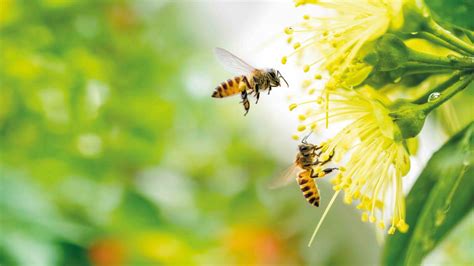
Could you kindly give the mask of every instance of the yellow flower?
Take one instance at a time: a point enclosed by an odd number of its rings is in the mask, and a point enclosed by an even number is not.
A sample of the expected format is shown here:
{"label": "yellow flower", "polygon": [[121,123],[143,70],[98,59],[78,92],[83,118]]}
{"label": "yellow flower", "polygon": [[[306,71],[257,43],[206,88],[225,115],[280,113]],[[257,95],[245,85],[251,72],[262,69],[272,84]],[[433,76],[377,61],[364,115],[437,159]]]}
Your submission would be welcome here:
{"label": "yellow flower", "polygon": [[319,16],[305,15],[302,23],[285,29],[285,33],[292,36],[291,40],[297,41],[293,44],[294,51],[284,59],[294,55],[300,55],[304,62],[304,71],[308,72],[313,65],[318,65],[331,73],[331,77],[338,84],[349,76],[354,76],[348,85],[360,83],[365,79],[372,69],[361,61],[360,55],[363,51],[364,45],[386,33],[389,28],[399,28],[403,22],[402,9],[402,0],[385,1],[363,0],[348,1],[344,0],[297,0],[295,5],[313,4],[335,12],[326,16]]}
{"label": "yellow flower", "polygon": [[[362,220],[377,224],[379,228],[385,229],[385,222],[389,221],[388,233],[393,234],[397,228],[401,232],[408,231],[408,226],[405,222],[405,204],[402,187],[402,177],[406,175],[410,168],[410,160],[398,127],[389,115],[388,105],[390,101],[369,87],[365,87],[359,90],[337,90],[332,92],[331,106],[328,110],[330,123],[346,125],[335,137],[324,142],[320,160],[324,161],[333,155],[333,161],[342,166],[340,172],[332,181],[335,191],[344,191],[344,202],[350,204],[354,201],[359,201],[357,208],[363,211]],[[305,113],[305,120],[301,121],[298,128],[307,128],[311,125],[323,122],[326,118],[324,111],[319,108],[310,108],[314,111]],[[325,99],[317,99],[297,104],[297,108],[303,105],[311,105],[315,106],[324,104]]]}

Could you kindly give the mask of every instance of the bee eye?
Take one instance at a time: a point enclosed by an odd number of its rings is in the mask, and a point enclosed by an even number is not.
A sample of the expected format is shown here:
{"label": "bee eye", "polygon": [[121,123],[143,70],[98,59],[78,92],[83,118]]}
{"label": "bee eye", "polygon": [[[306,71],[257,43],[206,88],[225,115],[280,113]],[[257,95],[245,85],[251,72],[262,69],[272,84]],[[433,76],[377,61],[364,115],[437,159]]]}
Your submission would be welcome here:
{"label": "bee eye", "polygon": [[308,147],[303,145],[301,146],[300,147],[300,152],[304,152],[308,151]]}

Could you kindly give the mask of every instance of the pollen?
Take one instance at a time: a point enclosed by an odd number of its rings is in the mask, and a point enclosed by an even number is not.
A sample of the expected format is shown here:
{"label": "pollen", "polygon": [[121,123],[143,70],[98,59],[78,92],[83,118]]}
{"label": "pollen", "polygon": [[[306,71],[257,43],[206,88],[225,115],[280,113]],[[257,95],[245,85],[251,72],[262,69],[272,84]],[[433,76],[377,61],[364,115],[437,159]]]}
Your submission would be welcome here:
{"label": "pollen", "polygon": [[287,38],[287,43],[290,44],[292,42],[293,38],[292,36],[291,36]]}
{"label": "pollen", "polygon": [[306,14],[303,16],[304,21],[305,20],[309,20],[310,19],[310,15]]}
{"label": "pollen", "polygon": [[313,4],[318,3],[316,2],[320,0],[295,0],[294,3],[295,1],[295,6],[297,7],[301,5],[309,4]]}
{"label": "pollen", "polygon": [[293,134],[292,137],[293,140],[299,140],[299,136],[295,134]]}
{"label": "pollen", "polygon": [[299,116],[298,114],[298,119],[301,121],[307,120],[305,119],[307,118],[304,114],[300,114]]}
{"label": "pollen", "polygon": [[295,30],[291,27],[286,27],[284,30],[285,33],[289,35],[293,33],[294,31]]}
{"label": "pollen", "polygon": [[344,203],[349,205],[350,204],[352,203],[352,197],[350,195],[346,194],[344,198]]}
{"label": "pollen", "polygon": [[374,223],[376,220],[375,216],[371,215],[369,218],[369,222],[371,223]]}
{"label": "pollen", "polygon": [[381,229],[385,229],[385,225],[383,221],[381,221],[378,223],[378,227]]}
{"label": "pollen", "polygon": [[287,56],[283,56],[281,60],[282,65],[283,64],[286,64],[287,62]]}
{"label": "pollen", "polygon": [[397,229],[393,226],[391,226],[388,231],[388,234],[392,235],[395,234],[396,230]]}
{"label": "pollen", "polygon": [[326,84],[325,88],[328,90],[335,90],[339,87],[338,84],[337,80],[334,77],[330,79]]}
{"label": "pollen", "polygon": [[379,200],[376,200],[375,204],[375,208],[376,207],[380,209],[383,209],[384,205],[385,204],[381,201]]}
{"label": "pollen", "polygon": [[292,111],[296,108],[297,108],[298,105],[294,103],[293,103],[289,105],[289,110]]}
{"label": "pollen", "polygon": [[320,96],[316,99],[316,103],[319,104],[323,104],[321,103],[325,100]]}
{"label": "pollen", "polygon": [[301,47],[301,43],[299,42],[297,42],[293,44],[293,47],[295,50]]}
{"label": "pollen", "polygon": [[322,75],[320,74],[316,74],[314,77],[315,80],[321,80],[322,79]]}
{"label": "pollen", "polygon": [[309,71],[310,70],[310,66],[309,65],[305,65],[303,70],[304,70],[305,73]]}
{"label": "pollen", "polygon": [[399,221],[396,226],[400,232],[405,233],[407,232],[409,228],[408,224],[406,224],[404,220],[399,220]]}
{"label": "pollen", "polygon": [[308,92],[309,95],[313,95],[316,91],[316,89],[315,88],[311,88]]}
{"label": "pollen", "polygon": [[314,171],[317,172],[321,172],[322,170],[322,166],[316,166],[318,167],[314,167]]}
{"label": "pollen", "polygon": [[325,153],[321,156],[321,160],[325,161],[328,160],[330,155],[326,153]]}
{"label": "pollen", "polygon": [[359,190],[356,190],[353,195],[353,198],[357,200],[358,199],[359,199],[361,194]]}
{"label": "pollen", "polygon": [[362,212],[361,221],[363,222],[367,222],[369,218],[368,213],[364,212],[363,214]]}
{"label": "pollen", "polygon": [[297,130],[301,132],[305,130],[306,128],[306,126],[304,125],[299,125],[297,128]]}
{"label": "pollen", "polygon": [[312,85],[312,80],[310,80],[306,79],[308,80],[303,80],[302,85],[301,83],[302,88],[306,89],[307,88]]}

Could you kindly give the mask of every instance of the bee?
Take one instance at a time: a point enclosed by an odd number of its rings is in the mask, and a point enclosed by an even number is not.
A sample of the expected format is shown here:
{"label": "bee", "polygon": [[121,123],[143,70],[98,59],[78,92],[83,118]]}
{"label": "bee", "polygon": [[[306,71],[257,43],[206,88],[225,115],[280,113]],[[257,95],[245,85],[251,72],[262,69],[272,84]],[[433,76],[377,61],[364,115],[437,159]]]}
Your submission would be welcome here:
{"label": "bee", "polygon": [[228,71],[237,75],[231,79],[223,82],[215,88],[212,97],[217,98],[221,98],[231,96],[240,93],[245,112],[244,116],[247,114],[250,108],[250,103],[248,99],[248,95],[253,95],[256,99],[256,104],[257,104],[262,91],[268,90],[269,95],[273,87],[281,87],[280,78],[284,81],[288,88],[288,83],[278,70],[272,68],[260,69],[255,68],[233,54],[226,50],[221,48],[215,48],[215,52],[216,56],[221,63]]}
{"label": "bee", "polygon": [[[314,167],[323,166],[330,161],[334,155],[334,152],[326,161],[320,161],[319,158],[322,152],[322,146],[318,146],[307,142],[308,134],[298,146],[298,152],[294,163],[281,178],[285,183],[289,180],[296,174],[296,180],[303,195],[309,204],[319,207],[320,201],[320,194],[315,178],[319,178],[331,173],[339,168],[326,168],[318,172],[314,171]],[[282,183],[281,179],[279,183]]]}

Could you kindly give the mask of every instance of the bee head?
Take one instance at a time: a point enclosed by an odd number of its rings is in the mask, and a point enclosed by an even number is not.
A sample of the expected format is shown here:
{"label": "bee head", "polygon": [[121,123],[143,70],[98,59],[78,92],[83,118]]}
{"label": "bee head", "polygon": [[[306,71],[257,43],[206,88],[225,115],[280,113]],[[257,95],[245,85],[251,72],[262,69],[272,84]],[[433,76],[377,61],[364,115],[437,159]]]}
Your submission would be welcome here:
{"label": "bee head", "polygon": [[279,87],[280,85],[280,80],[279,78],[276,70],[272,68],[270,68],[265,71],[267,71],[267,75],[269,79],[271,86],[275,87]]}
{"label": "bee head", "polygon": [[280,79],[283,79],[287,86],[288,88],[288,84],[285,79],[278,70],[271,68],[272,69],[268,69],[268,73],[270,77],[271,85],[275,87],[279,87],[281,83],[280,84]]}
{"label": "bee head", "polygon": [[313,145],[309,144],[305,144],[303,143],[298,145],[299,151],[302,155],[307,155],[311,153],[313,149]]}

